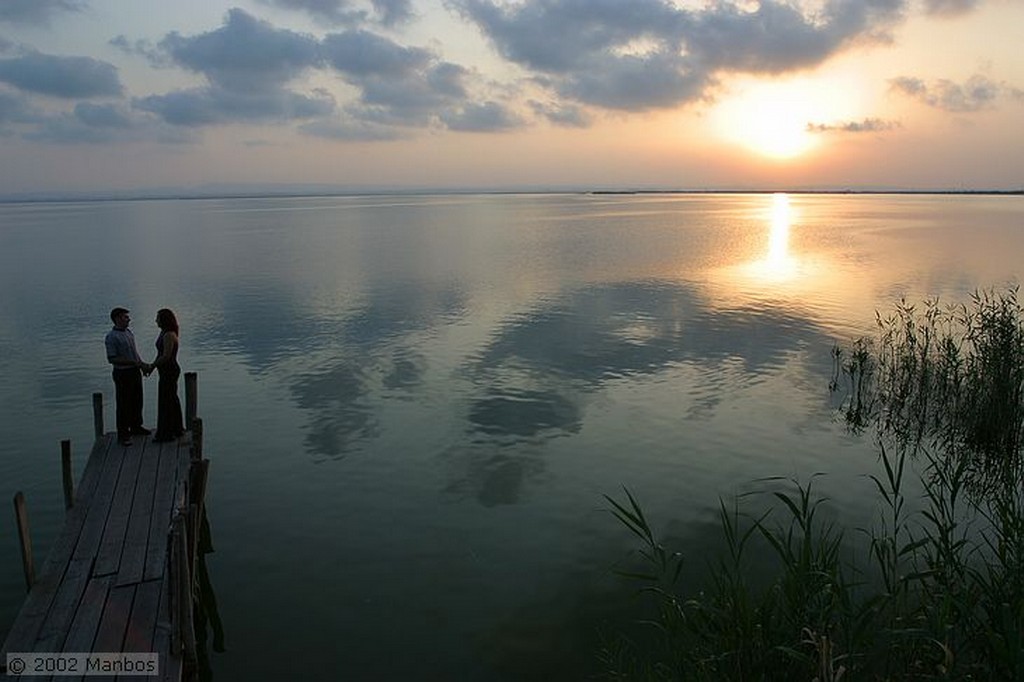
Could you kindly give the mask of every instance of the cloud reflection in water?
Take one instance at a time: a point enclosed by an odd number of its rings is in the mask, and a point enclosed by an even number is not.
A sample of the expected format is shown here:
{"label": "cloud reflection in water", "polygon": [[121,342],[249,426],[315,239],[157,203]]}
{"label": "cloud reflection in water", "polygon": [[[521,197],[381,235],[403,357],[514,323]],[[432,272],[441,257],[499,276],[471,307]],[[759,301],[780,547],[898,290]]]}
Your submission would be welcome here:
{"label": "cloud reflection in water", "polygon": [[472,448],[460,452],[465,473],[449,490],[474,490],[483,505],[517,502],[521,487],[545,470],[546,443],[555,437],[577,435],[585,426],[588,401],[615,383],[660,373],[675,367],[692,367],[693,384],[677,386],[680,394],[689,398],[690,408],[680,408],[680,418],[708,418],[725,395],[751,385],[784,366],[796,353],[808,347],[821,349],[820,357],[812,356],[809,367],[826,385],[831,367],[827,352],[831,342],[827,332],[795,310],[767,306],[720,310],[702,297],[696,285],[660,282],[627,282],[583,287],[508,319],[466,371],[476,392],[470,396],[467,417]]}

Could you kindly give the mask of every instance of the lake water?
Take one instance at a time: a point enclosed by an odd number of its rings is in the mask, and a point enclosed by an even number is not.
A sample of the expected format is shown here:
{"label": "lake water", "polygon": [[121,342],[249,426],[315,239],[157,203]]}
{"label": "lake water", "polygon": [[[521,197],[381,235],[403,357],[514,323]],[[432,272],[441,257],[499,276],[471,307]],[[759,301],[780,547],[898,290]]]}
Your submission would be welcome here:
{"label": "lake water", "polygon": [[[661,532],[698,565],[720,536],[714,519],[719,500],[765,486],[756,479],[775,475],[815,481],[833,512],[851,526],[869,524],[875,499],[864,475],[876,466],[871,442],[847,435],[833,418],[829,386],[832,345],[872,332],[875,310],[888,311],[899,298],[962,301],[976,288],[1003,287],[1024,275],[1024,198],[1006,196],[832,195],[565,195],[341,196],[337,197],[0,204],[0,497],[26,491],[37,556],[42,560],[62,522],[59,440],[71,438],[79,475],[92,440],[91,393],[102,390],[113,425],[113,392],[102,344],[113,305],[128,306],[143,355],[152,358],[156,309],[171,306],[182,323],[181,365],[199,375],[199,406],[212,465],[207,507],[216,551],[207,559],[228,649],[212,656],[214,679],[575,679],[595,671],[597,644],[632,608],[631,588],[611,573],[636,544],[609,514],[603,496],[631,489]],[[0,513],[0,633],[5,633],[24,595],[12,513]],[[147,423],[155,420],[156,381],[147,380]]]}

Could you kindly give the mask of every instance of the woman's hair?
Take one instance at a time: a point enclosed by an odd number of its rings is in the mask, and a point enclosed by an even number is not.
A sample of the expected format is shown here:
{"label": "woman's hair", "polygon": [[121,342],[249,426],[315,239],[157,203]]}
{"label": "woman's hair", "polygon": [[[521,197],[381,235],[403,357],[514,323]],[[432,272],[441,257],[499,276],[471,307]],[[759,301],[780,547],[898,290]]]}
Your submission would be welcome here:
{"label": "woman's hair", "polygon": [[179,326],[175,314],[169,308],[163,308],[158,310],[156,320],[159,327],[162,331],[172,331],[178,334],[179,330]]}

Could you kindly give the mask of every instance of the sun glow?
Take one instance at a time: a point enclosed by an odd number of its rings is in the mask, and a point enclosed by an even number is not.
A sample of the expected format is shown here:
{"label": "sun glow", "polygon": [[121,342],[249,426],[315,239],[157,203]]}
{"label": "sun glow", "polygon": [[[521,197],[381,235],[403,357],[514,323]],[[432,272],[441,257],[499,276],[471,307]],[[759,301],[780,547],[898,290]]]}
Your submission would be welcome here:
{"label": "sun glow", "polygon": [[803,80],[784,82],[750,82],[737,86],[732,96],[725,97],[712,114],[719,135],[763,156],[781,160],[794,158],[811,150],[818,144],[818,138],[809,127],[810,124],[834,119],[847,98],[820,83]]}

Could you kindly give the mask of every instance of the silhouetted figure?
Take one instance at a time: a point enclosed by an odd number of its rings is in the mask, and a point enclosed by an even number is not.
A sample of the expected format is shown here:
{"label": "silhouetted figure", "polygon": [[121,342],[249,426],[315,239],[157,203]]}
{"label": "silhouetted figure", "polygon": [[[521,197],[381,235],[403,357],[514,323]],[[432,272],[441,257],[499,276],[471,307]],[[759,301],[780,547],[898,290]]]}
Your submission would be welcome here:
{"label": "silhouetted figure", "polygon": [[157,356],[151,367],[156,369],[159,375],[157,428],[153,438],[153,442],[165,442],[175,440],[184,433],[181,403],[178,396],[178,382],[181,372],[177,359],[179,344],[179,326],[174,314],[170,309],[162,308],[157,312],[156,323],[161,330],[156,342]]}
{"label": "silhouetted figure", "polygon": [[105,344],[108,361],[113,365],[112,375],[115,386],[116,416],[117,437],[121,445],[131,445],[131,434],[145,435],[151,432],[143,426],[143,391],[142,376],[152,371],[151,367],[142,361],[136,346],[134,336],[129,328],[130,320],[129,310],[117,306],[109,313],[115,327],[105,336]]}

